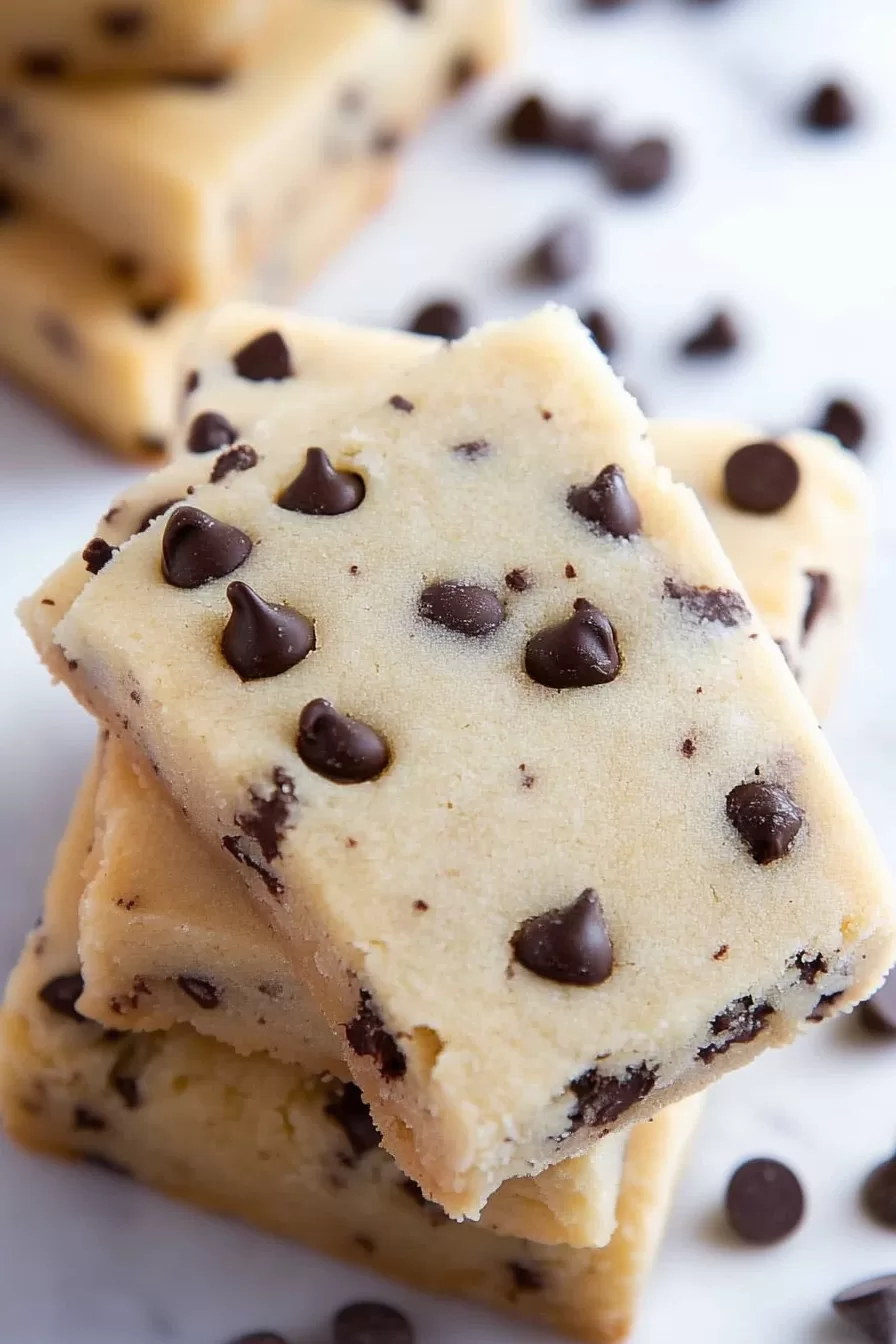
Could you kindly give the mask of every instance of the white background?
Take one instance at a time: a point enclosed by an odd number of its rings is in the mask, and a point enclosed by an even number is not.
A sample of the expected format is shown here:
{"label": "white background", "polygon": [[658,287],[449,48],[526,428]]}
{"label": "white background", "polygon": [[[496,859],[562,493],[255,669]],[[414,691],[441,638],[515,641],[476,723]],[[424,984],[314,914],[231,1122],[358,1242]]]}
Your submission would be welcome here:
{"label": "white background", "polygon": [[[477,318],[524,312],[540,296],[513,283],[511,263],[544,226],[571,209],[587,211],[596,240],[594,272],[567,292],[572,302],[601,301],[618,314],[623,340],[617,362],[651,412],[741,416],[778,429],[815,415],[828,392],[853,391],[872,409],[876,429],[867,455],[879,502],[879,529],[865,621],[830,734],[892,860],[896,858],[896,601],[896,457],[890,440],[896,427],[896,267],[896,6],[889,0],[732,0],[706,8],[679,0],[638,0],[619,14],[582,13],[576,0],[530,0],[523,54],[514,70],[445,115],[411,154],[398,198],[304,299],[306,309],[352,320],[400,324],[419,301],[443,292],[469,298]],[[856,1025],[841,1022],[721,1083],[711,1101],[637,1333],[638,1344],[831,1344],[849,1337],[826,1308],[831,1293],[857,1278],[896,1268],[896,1236],[871,1227],[856,1207],[861,1178],[896,1142],[896,1046],[864,1038]],[[329,1313],[347,1300],[372,1295],[407,1306],[423,1344],[500,1344],[548,1337],[476,1309],[430,1300],[104,1177],[24,1156],[0,1141],[0,1344],[220,1344],[249,1328],[276,1327],[303,1344],[323,1344]],[[92,738],[91,726],[60,689],[52,689],[11,616],[13,602],[92,532],[92,523],[130,474],[68,434],[22,397],[0,386],[0,860],[0,972],[9,968],[40,906],[42,885]],[[550,87],[570,101],[608,107],[619,131],[670,130],[681,153],[675,183],[654,199],[636,202],[610,198],[587,166],[521,158],[491,143],[490,127],[513,90]],[[718,1206],[727,1176],[740,1159],[760,1153],[781,1156],[801,1172],[809,1195],[808,1221],[791,1242],[769,1252],[738,1248],[721,1231]],[[862,125],[842,138],[815,139],[794,125],[794,103],[828,72],[848,76],[862,101]],[[748,338],[744,351],[710,369],[676,361],[674,345],[718,298],[740,315]]]}

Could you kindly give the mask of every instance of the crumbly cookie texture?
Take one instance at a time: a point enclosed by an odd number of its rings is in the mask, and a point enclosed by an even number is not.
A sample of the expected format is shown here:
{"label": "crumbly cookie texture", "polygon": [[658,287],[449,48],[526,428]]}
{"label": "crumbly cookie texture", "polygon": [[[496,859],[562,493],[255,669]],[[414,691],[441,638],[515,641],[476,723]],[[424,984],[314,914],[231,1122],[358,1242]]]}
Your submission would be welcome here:
{"label": "crumbly cookie texture", "polygon": [[168,1032],[113,1035],[77,1014],[78,962],[76,947],[80,872],[91,824],[94,780],[87,780],[59,855],[47,895],[44,923],[32,935],[9,984],[0,1022],[0,1115],[11,1137],[28,1147],[94,1163],[129,1174],[174,1196],[238,1218],[426,1290],[473,1298],[595,1344],[624,1340],[631,1328],[640,1293],[660,1239],[688,1141],[698,1118],[700,1098],[679,1104],[634,1131],[626,1159],[616,1236],[603,1250],[578,1250],[496,1235],[482,1227],[453,1223],[425,1199],[380,1147],[368,1112],[355,1088],[258,1054],[245,1058],[183,1026]]}
{"label": "crumbly cookie texture", "polygon": [[[87,552],[93,575],[53,633],[66,681],[152,763],[197,828],[241,865],[333,1028],[345,1030],[344,1057],[398,1163],[453,1215],[474,1214],[501,1181],[579,1153],[612,1128],[643,1118],[777,1043],[836,1002],[847,1008],[876,985],[893,955],[890,887],[872,838],[778,649],[756,621],[696,499],[655,467],[643,420],[573,316],[550,309],[518,323],[498,324],[431,355],[350,418],[336,408],[298,423],[272,418],[253,446],[254,465],[219,475],[113,554]],[[269,330],[233,354],[234,368],[276,367],[275,380],[302,376],[285,336]],[[314,648],[299,650],[294,617],[314,625]],[[155,482],[175,487],[183,462]],[[268,674],[245,675],[260,657]]]}
{"label": "crumbly cookie texture", "polygon": [[0,85],[0,170],[5,181],[33,195],[96,240],[107,254],[152,277],[164,300],[216,302],[233,291],[234,279],[269,249],[271,240],[286,227],[299,199],[325,167],[370,152],[388,160],[425,114],[466,80],[497,63],[506,51],[509,0],[430,0],[422,7],[391,0],[295,0],[279,6],[254,59],[243,69],[221,79],[158,81],[149,85],[61,86],[53,81],[4,79]]}

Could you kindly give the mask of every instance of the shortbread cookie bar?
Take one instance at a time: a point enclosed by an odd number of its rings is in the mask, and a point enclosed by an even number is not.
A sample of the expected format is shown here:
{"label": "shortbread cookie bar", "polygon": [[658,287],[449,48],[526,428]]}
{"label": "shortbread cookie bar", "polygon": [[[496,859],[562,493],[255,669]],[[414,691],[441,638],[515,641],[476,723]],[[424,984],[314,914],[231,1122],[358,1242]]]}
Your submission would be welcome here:
{"label": "shortbread cookie bar", "polygon": [[[642,419],[573,315],[550,309],[518,323],[497,324],[435,353],[383,389],[365,414],[333,409],[311,422],[272,418],[240,465],[220,473],[115,553],[101,542],[84,551],[92,577],[53,632],[70,686],[152,764],[197,828],[241,865],[333,1028],[345,1030],[345,1058],[399,1164],[452,1215],[474,1214],[500,1183],[583,1151],[605,1132],[653,1113],[794,1033],[825,1001],[850,1006],[877,984],[892,956],[891,891],[872,838],[779,651],[757,622],[694,496],[655,468]],[[233,355],[235,370],[250,381],[298,376],[287,340],[271,329]]]}
{"label": "shortbread cookie bar", "polygon": [[225,80],[132,86],[70,87],[45,81],[7,80],[0,85],[0,172],[9,183],[30,194],[91,237],[119,265],[144,276],[166,302],[219,302],[287,226],[296,202],[326,167],[361,155],[393,156],[409,132],[462,81],[494,64],[504,54],[509,0],[429,0],[425,6],[382,0],[293,0],[279,9],[253,62]]}
{"label": "shortbread cookie bar", "polygon": [[[0,1112],[11,1137],[29,1147],[122,1170],[171,1194],[435,1292],[471,1297],[595,1344],[621,1340],[631,1328],[638,1298],[660,1239],[683,1157],[699,1111],[699,1099],[682,1103],[635,1130],[629,1146],[619,1208],[619,1230],[608,1247],[597,1251],[545,1246],[451,1221],[425,1199],[378,1145],[378,1136],[356,1089],[258,1054],[245,1058],[183,1026],[170,1032],[112,1035],[79,1015],[75,1006],[79,977],[75,940],[83,842],[73,818],[49,889],[44,924],[34,933],[10,982],[0,1024]],[[78,801],[84,823],[90,823],[91,781]]]}

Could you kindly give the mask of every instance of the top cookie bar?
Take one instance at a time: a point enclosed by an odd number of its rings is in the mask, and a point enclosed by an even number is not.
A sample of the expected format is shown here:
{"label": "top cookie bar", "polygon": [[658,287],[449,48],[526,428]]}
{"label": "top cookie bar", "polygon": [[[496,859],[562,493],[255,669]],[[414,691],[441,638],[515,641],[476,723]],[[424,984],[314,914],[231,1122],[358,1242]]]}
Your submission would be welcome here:
{"label": "top cookie bar", "polygon": [[[550,309],[524,321],[485,328],[395,377],[363,414],[331,407],[300,423],[272,416],[249,450],[226,449],[188,499],[118,550],[88,546],[86,564],[96,572],[53,632],[71,685],[149,759],[198,827],[243,865],[334,1027],[344,1023],[346,1059],[400,1165],[453,1214],[473,1214],[500,1181],[582,1151],[597,1137],[698,1089],[769,1044],[786,1041],[824,1003],[852,1004],[879,981],[893,954],[893,913],[888,884],[872,838],[773,642],[758,625],[696,499],[655,467],[643,420],[571,313]],[[253,382],[302,376],[287,342],[270,331],[233,354],[235,372]],[[181,496],[184,462],[171,467],[172,498]]]}

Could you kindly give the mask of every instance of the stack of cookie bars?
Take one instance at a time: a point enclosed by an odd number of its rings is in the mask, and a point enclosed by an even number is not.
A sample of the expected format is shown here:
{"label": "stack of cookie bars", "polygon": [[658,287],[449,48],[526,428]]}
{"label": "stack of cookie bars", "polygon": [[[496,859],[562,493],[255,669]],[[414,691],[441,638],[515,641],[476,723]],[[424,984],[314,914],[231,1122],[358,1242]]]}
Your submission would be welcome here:
{"label": "stack of cookie bars", "polygon": [[826,436],[797,432],[772,441],[750,425],[646,422],[572,313],[554,308],[449,343],[353,329],[247,304],[214,314],[188,353],[174,461],[115,500],[84,547],[22,605],[22,618],[45,664],[99,720],[99,745],[59,852],[43,915],[10,982],[3,1014],[0,1105],[8,1132],[26,1146],[101,1163],[173,1194],[433,1291],[472,1297],[590,1342],[627,1336],[706,1088],[719,1076],[871,993],[894,958],[893,897],[874,842],[819,732],[858,601],[867,535],[867,487],[858,462]]}
{"label": "stack of cookie bars", "polygon": [[45,400],[126,456],[163,455],[173,428],[175,354],[200,313],[226,298],[251,295],[285,301],[390,193],[403,143],[435,107],[502,59],[507,50],[513,0],[166,0],[36,0],[0,5],[0,364]]}

